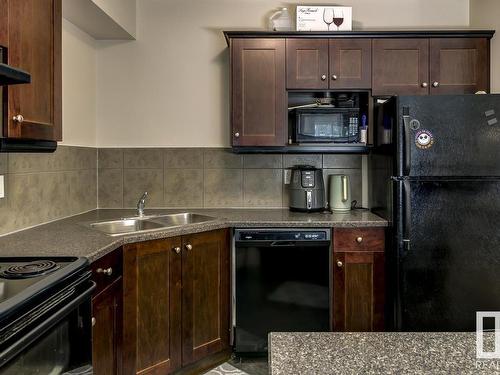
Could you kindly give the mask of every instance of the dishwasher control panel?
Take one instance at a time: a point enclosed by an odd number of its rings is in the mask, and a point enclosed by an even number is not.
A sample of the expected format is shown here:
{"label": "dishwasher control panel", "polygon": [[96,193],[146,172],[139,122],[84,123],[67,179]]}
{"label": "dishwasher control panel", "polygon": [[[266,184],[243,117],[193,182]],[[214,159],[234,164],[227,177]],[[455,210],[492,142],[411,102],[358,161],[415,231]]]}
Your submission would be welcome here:
{"label": "dishwasher control panel", "polygon": [[312,230],[235,230],[235,241],[307,241],[321,241],[330,240],[330,229],[314,229]]}

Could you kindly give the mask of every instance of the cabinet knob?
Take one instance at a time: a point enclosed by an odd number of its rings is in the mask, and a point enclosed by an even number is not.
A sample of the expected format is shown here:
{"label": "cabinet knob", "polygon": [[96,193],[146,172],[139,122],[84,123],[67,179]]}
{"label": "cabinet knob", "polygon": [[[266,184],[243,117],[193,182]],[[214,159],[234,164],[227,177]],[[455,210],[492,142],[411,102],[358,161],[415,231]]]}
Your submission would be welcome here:
{"label": "cabinet knob", "polygon": [[336,263],[337,267],[342,268],[343,266],[343,262],[339,260],[338,259]]}
{"label": "cabinet knob", "polygon": [[186,250],[190,250],[189,251],[193,249],[193,246],[190,244],[186,244],[185,246]]}
{"label": "cabinet knob", "polygon": [[420,85],[424,88],[427,88],[428,87],[428,83],[426,82],[424,82]]}
{"label": "cabinet knob", "polygon": [[237,138],[239,138],[240,134],[241,133],[237,132],[233,135]]}
{"label": "cabinet knob", "polygon": [[94,317],[91,318],[91,324],[93,328],[96,324],[96,318]]}
{"label": "cabinet knob", "polygon": [[103,274],[109,276],[111,276],[113,272],[112,268],[110,267],[108,268],[104,268],[106,269],[100,268],[99,268],[95,271],[99,274]]}
{"label": "cabinet knob", "polygon": [[14,116],[13,117],[13,121],[15,122],[22,123],[24,122],[24,118],[23,115],[19,114]]}
{"label": "cabinet knob", "polygon": [[337,75],[333,74],[335,75],[332,75],[331,79],[332,77],[332,80],[337,80],[338,79]]}
{"label": "cabinet knob", "polygon": [[325,81],[327,77],[326,75],[322,75],[321,78],[322,81]]}
{"label": "cabinet knob", "polygon": [[357,243],[361,243],[363,240],[363,238],[361,237],[357,237],[356,240]]}
{"label": "cabinet knob", "polygon": [[436,82],[433,82],[432,86],[436,88],[437,87],[439,87],[439,82],[435,81]]}
{"label": "cabinet knob", "polygon": [[180,254],[181,250],[181,248],[179,247],[174,247],[173,250],[176,254]]}

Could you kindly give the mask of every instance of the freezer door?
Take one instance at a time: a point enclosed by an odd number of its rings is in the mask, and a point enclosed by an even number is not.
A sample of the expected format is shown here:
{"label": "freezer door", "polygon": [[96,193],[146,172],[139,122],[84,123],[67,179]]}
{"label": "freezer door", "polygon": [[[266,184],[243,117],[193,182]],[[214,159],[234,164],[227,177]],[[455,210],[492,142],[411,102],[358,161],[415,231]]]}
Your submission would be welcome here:
{"label": "freezer door", "polygon": [[397,271],[394,282],[397,290],[396,297],[396,329],[407,331],[475,331],[475,311],[500,311],[500,180],[473,180],[449,181],[396,181],[395,191],[400,195],[395,224],[396,237],[395,254]]}
{"label": "freezer door", "polygon": [[398,145],[397,149],[398,159],[396,176],[500,176],[500,95],[456,95],[450,96],[409,97],[398,97],[397,102],[397,136]]}

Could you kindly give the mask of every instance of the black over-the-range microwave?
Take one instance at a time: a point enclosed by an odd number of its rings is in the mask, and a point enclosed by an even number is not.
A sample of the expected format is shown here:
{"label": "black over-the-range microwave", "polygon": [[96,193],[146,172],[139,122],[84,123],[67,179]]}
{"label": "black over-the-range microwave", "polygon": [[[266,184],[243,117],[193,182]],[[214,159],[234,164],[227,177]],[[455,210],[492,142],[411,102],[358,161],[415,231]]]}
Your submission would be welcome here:
{"label": "black over-the-range microwave", "polygon": [[293,132],[295,137],[294,141],[299,144],[304,143],[359,143],[361,140],[361,127],[364,126],[361,121],[359,108],[340,108],[329,106],[320,106],[310,108],[299,108],[295,110],[296,117]]}

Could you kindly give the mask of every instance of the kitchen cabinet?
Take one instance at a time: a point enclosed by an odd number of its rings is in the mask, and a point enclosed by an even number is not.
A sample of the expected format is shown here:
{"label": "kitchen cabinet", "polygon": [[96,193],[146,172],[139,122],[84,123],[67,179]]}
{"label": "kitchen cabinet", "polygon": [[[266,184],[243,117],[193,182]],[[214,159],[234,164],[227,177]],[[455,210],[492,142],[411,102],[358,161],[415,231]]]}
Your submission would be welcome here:
{"label": "kitchen cabinet", "polygon": [[122,348],[123,296],[122,273],[122,249],[120,248],[98,260],[92,264],[93,280],[96,284],[96,290],[92,300],[92,354],[94,373],[101,375],[120,375],[122,372]]}
{"label": "kitchen cabinet", "polygon": [[427,95],[429,92],[429,39],[381,39],[379,40],[373,40],[373,75],[372,94],[376,96],[401,94],[402,95]]}
{"label": "kitchen cabinet", "polygon": [[329,72],[330,76],[329,85],[330,89],[367,89],[371,88],[372,67],[372,43],[371,39],[364,39],[330,39],[329,44]]}
{"label": "kitchen cabinet", "polygon": [[384,277],[385,273],[384,250],[384,228],[341,229],[337,228],[333,230],[333,266],[332,327],[334,331],[384,331],[384,294],[385,286]]}
{"label": "kitchen cabinet", "polygon": [[353,40],[343,39],[310,39],[288,38],[286,42],[287,89],[316,89],[320,90],[329,89],[367,89],[371,87],[371,39],[357,39]]}
{"label": "kitchen cabinet", "polygon": [[123,374],[157,373],[166,374],[199,363],[208,364],[211,355],[215,355],[229,348],[229,239],[227,230],[216,231],[126,245],[124,249],[124,324],[126,328],[124,332],[124,355]]}
{"label": "kitchen cabinet", "polygon": [[478,38],[466,39],[459,38],[453,39],[438,38],[430,40],[430,94],[470,94],[480,91],[490,92],[489,50],[489,44],[487,38]]}
{"label": "kitchen cabinet", "polygon": [[7,107],[6,115],[4,119],[3,138],[57,141],[62,139],[62,66],[61,50],[62,42],[61,35],[62,29],[61,0],[0,0],[0,19],[7,23],[0,30],[0,40],[7,44],[9,64],[27,71],[31,74],[31,84],[10,86],[4,91],[8,93],[4,97]]}
{"label": "kitchen cabinet", "polygon": [[285,81],[285,39],[234,39],[231,44],[232,104],[232,132],[231,137],[233,146],[284,146],[286,142],[287,118],[287,105]]}
{"label": "kitchen cabinet", "polygon": [[286,54],[287,86],[288,89],[328,89],[329,49],[328,39],[286,39]]}
{"label": "kitchen cabinet", "polygon": [[390,95],[471,94],[480,91],[489,92],[489,44],[487,38],[433,38],[429,39],[387,39],[373,40],[373,96]]}

